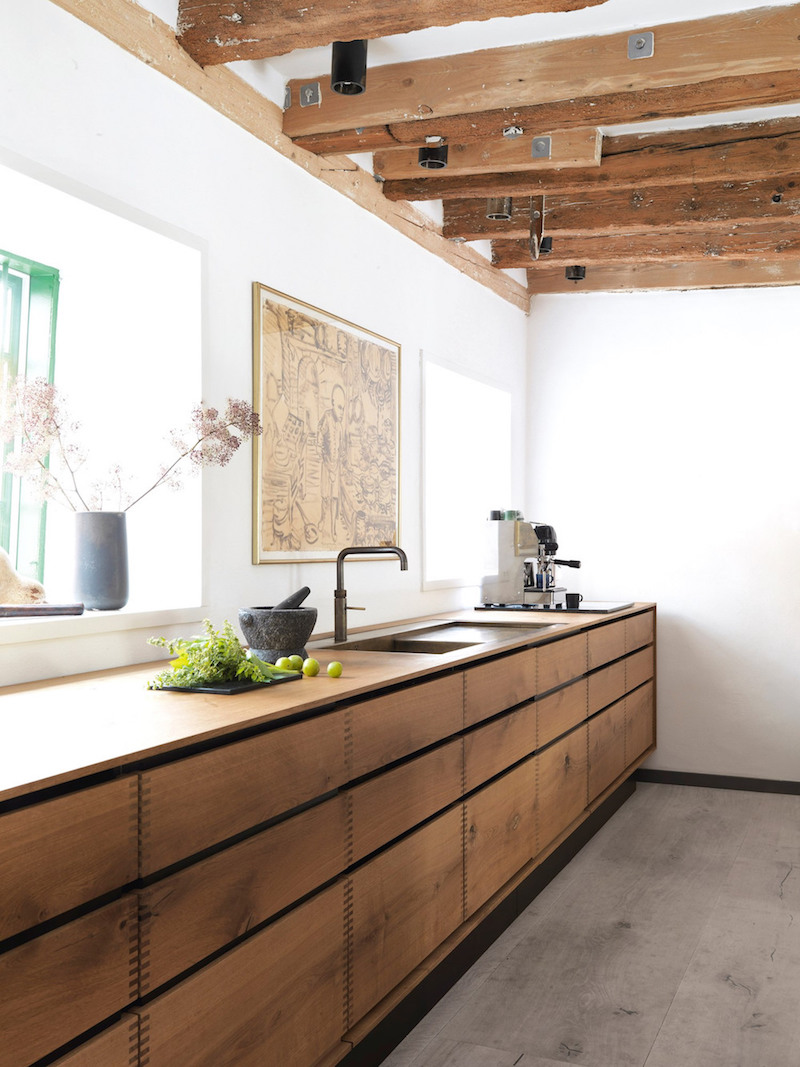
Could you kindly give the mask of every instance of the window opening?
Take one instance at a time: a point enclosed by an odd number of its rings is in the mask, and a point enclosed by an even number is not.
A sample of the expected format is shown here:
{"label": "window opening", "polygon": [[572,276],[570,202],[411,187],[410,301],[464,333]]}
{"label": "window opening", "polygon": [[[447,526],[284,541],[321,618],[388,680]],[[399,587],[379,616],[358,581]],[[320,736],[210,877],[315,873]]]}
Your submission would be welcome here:
{"label": "window opening", "polygon": [[[55,331],[59,282],[58,270],[0,249],[0,401],[17,377],[43,377],[53,382],[55,351]],[[23,479],[3,470],[0,480],[0,546],[7,550],[14,566],[21,574],[43,580],[47,508],[46,502],[40,500]],[[12,450],[13,443],[3,446],[6,454]]]}

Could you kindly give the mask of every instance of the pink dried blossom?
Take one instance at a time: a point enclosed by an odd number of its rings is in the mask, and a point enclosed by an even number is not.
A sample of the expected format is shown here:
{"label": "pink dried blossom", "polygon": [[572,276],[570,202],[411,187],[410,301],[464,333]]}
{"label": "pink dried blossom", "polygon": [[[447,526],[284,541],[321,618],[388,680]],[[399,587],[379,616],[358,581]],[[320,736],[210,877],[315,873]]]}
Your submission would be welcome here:
{"label": "pink dried blossom", "polygon": [[171,433],[170,442],[178,456],[162,468],[148,488],[134,497],[125,489],[122,470],[118,465],[111,467],[104,481],[92,484],[90,492],[82,493],[76,476],[86,459],[86,453],[76,440],[79,424],[67,420],[61,398],[55,387],[42,378],[31,379],[19,378],[5,386],[0,397],[0,442],[13,444],[13,451],[3,458],[2,468],[31,481],[44,497],[60,501],[75,510],[103,510],[109,496],[119,502],[112,510],[127,510],[162,484],[179,489],[183,460],[197,469],[207,465],[226,466],[243,441],[262,433],[259,416],[246,401],[229,399],[222,415],[216,408],[199,405],[193,410],[189,428]]}

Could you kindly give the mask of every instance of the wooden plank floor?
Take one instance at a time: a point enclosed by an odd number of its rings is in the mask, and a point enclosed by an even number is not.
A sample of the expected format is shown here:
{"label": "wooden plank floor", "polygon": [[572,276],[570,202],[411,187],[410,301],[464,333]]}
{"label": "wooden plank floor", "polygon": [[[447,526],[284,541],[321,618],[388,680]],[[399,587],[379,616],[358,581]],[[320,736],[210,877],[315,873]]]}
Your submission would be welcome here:
{"label": "wooden plank floor", "polygon": [[567,1063],[591,1067],[800,1067],[800,797],[641,783],[636,793],[384,1062],[383,1067],[546,1067]]}

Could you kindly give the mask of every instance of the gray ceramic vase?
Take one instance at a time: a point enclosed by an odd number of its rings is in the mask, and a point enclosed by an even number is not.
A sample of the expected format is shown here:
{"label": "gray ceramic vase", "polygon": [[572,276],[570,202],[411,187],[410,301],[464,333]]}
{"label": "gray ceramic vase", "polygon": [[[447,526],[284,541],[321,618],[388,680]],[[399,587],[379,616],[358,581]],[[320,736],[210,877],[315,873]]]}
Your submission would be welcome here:
{"label": "gray ceramic vase", "polygon": [[317,617],[317,609],[302,607],[286,609],[267,607],[250,607],[240,609],[238,614],[239,624],[248,645],[260,658],[273,663],[282,656],[297,655],[307,658],[305,645],[313,630]]}
{"label": "gray ceramic vase", "polygon": [[127,604],[129,590],[126,516],[124,512],[89,511],[75,513],[76,556],[75,561],[75,596],[89,610],[118,610]]}

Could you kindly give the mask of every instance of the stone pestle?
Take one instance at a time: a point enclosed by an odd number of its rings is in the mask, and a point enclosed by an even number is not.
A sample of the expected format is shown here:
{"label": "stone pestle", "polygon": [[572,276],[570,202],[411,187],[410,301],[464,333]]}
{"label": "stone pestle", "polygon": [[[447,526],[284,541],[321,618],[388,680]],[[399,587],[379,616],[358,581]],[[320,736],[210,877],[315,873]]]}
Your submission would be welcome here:
{"label": "stone pestle", "polygon": [[304,586],[296,592],[287,597],[274,606],[273,610],[287,610],[299,607],[310,593],[310,587]]}

